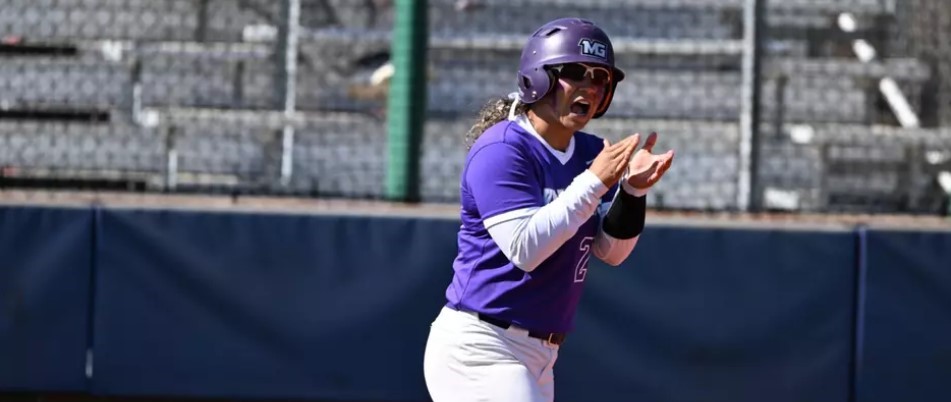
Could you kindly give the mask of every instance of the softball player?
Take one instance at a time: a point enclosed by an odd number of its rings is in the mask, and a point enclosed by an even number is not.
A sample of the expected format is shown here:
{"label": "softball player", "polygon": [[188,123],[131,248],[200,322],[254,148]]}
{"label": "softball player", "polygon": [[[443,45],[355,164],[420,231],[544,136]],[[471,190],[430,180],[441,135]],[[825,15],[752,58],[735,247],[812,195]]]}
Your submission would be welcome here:
{"label": "softball player", "polygon": [[606,113],[618,83],[625,74],[615,66],[612,43],[604,31],[589,21],[567,17],[549,22],[534,32],[523,49],[518,72],[518,94],[488,104],[467,136],[471,143],[461,178],[461,222],[453,278],[446,292],[447,302],[433,322],[424,356],[424,376],[433,401],[554,401],[553,368],[559,348],[572,328],[575,310],[582,293],[591,254],[611,265],[619,265],[632,251],[644,226],[647,190],[659,180],[672,163],[674,153],[652,154],[657,135],[652,133],[638,151],[640,137],[637,133],[614,144],[581,131],[591,119]]}

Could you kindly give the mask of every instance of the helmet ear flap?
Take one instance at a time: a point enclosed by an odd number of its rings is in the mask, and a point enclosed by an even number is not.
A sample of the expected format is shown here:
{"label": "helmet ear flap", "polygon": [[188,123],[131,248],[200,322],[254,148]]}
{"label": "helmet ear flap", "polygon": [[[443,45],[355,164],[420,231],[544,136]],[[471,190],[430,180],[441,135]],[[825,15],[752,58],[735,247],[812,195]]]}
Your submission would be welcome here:
{"label": "helmet ear flap", "polygon": [[523,70],[519,72],[518,76],[519,98],[522,103],[530,104],[539,100],[547,94],[551,89],[553,85],[552,73],[543,67],[537,67],[530,70]]}
{"label": "helmet ear flap", "polygon": [[546,75],[548,78],[548,85],[545,92],[546,95],[554,89],[555,85],[558,81],[558,78],[557,78],[552,70],[548,68],[544,68]]}

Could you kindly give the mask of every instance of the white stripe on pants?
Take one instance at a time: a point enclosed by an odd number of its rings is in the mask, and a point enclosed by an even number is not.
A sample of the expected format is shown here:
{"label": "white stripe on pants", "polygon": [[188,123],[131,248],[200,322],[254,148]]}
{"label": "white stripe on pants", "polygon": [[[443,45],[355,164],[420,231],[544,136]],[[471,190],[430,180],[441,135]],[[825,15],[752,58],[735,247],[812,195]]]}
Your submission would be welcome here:
{"label": "white stripe on pants", "polygon": [[552,402],[554,398],[554,383],[553,366],[557,358],[558,346],[528,336],[527,331],[514,326],[504,329],[481,321],[474,313],[459,311],[444,307],[432,324],[424,358],[424,374],[428,390],[434,402],[490,402],[501,401],[524,402]]}

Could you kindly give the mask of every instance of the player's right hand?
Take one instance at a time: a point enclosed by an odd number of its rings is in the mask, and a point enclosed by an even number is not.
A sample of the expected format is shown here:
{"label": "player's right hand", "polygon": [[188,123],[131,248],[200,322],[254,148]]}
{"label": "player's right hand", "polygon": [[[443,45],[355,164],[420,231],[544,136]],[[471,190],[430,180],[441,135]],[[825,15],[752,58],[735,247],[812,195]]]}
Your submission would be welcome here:
{"label": "player's right hand", "polygon": [[640,133],[635,133],[612,145],[609,140],[604,139],[604,147],[593,161],[588,169],[596,175],[609,188],[618,182],[625,172],[629,162],[640,141]]}

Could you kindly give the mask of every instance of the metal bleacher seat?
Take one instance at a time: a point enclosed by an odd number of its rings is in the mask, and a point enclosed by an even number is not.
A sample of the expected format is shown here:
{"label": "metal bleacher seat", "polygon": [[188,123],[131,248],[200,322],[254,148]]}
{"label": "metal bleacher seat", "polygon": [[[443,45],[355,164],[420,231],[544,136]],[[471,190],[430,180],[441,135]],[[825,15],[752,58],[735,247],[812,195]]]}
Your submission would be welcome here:
{"label": "metal bleacher seat", "polygon": [[[916,101],[914,94],[919,93],[931,75],[928,66],[919,61],[911,59],[889,59],[864,63],[857,60],[825,58],[815,59],[773,58],[767,65],[767,78],[763,86],[763,96],[767,119],[775,118],[775,107],[784,107],[783,121],[804,121],[854,123],[873,123],[875,118],[873,104],[878,95],[878,81],[884,77],[891,77],[903,85],[909,99]],[[784,92],[783,99],[778,99],[779,91]]]}
{"label": "metal bleacher seat", "polygon": [[914,175],[913,166],[917,164],[914,147],[895,144],[879,144],[873,145],[825,143],[821,145],[820,157],[823,167],[820,176],[820,200],[825,210],[830,211],[861,212],[907,212],[911,202],[912,182]]}
{"label": "metal bleacher seat", "polygon": [[53,175],[63,177],[106,176],[118,179],[144,178],[161,173],[164,168],[163,139],[151,129],[136,126],[117,124],[70,124],[55,122],[1,121],[0,126],[0,165],[17,167],[25,176],[48,176]]}
{"label": "metal bleacher seat", "polygon": [[33,105],[66,104],[78,107],[94,107],[108,105],[121,105],[124,101],[124,90],[128,83],[128,71],[123,65],[94,59],[70,59],[46,57],[5,57],[0,65],[0,101],[10,107],[23,107]]}
{"label": "metal bleacher seat", "polygon": [[275,16],[277,3],[256,0],[34,0],[5,0],[4,13],[0,14],[0,27],[4,32],[28,36],[33,39],[62,40],[91,40],[102,39],[148,41],[236,41],[241,39],[242,31],[246,25],[265,22],[267,18]]}
{"label": "metal bleacher seat", "polygon": [[[942,213],[941,204],[947,202],[948,192],[938,185],[939,175],[951,173],[951,132],[945,129],[908,129],[880,125],[825,123],[812,122],[807,124],[787,124],[780,135],[774,133],[775,127],[764,126],[764,141],[759,175],[768,189],[797,193],[794,205],[773,204],[768,207],[809,211]],[[797,129],[810,131],[808,136],[790,140]]]}
{"label": "metal bleacher seat", "polygon": [[274,100],[272,88],[266,88],[272,81],[274,63],[260,59],[234,60],[195,55],[170,54],[166,55],[160,54],[141,58],[142,103],[149,106],[218,107],[265,107],[273,105]]}
{"label": "metal bleacher seat", "polygon": [[939,189],[936,185],[941,172],[951,173],[951,132],[945,128],[933,129],[905,129],[896,127],[880,126],[869,127],[842,125],[816,126],[816,135],[822,151],[823,177],[828,177],[821,187],[829,209],[861,209],[894,212],[937,212],[935,204],[947,199],[951,189]]}
{"label": "metal bleacher seat", "polygon": [[264,173],[264,166],[267,161],[267,144],[273,141],[273,135],[260,127],[234,124],[225,124],[219,119],[204,121],[176,122],[175,143],[179,159],[178,168],[180,172],[201,173],[215,175],[232,175],[237,179],[248,179]]}
{"label": "metal bleacher seat", "polygon": [[294,151],[295,186],[307,192],[316,192],[331,196],[377,197],[383,196],[386,161],[386,130],[384,121],[351,114],[335,113],[317,115],[304,120],[298,129]]}
{"label": "metal bleacher seat", "polygon": [[516,90],[515,83],[516,75],[512,69],[505,69],[495,65],[478,67],[471,65],[460,65],[437,68],[428,82],[428,108],[431,112],[459,114],[466,116],[474,116],[487,100],[504,96]]}
{"label": "metal bleacher seat", "polygon": [[[869,122],[869,91],[853,83],[846,77],[798,77],[785,80],[782,90],[777,89],[777,81],[768,81],[763,84],[763,113],[762,118],[768,122],[780,117],[783,121],[798,122],[819,122],[864,123]],[[777,115],[777,108],[782,108],[782,115]]]}
{"label": "metal bleacher seat", "polygon": [[[269,55],[227,57],[230,50],[216,49],[214,45],[201,45],[195,41],[240,41],[242,30],[246,25],[264,21],[254,10],[240,6],[252,0],[164,0],[160,1],[140,0],[7,0],[0,18],[0,28],[5,34],[21,36],[31,43],[71,43],[78,47],[79,57],[62,57],[45,59],[8,57],[0,68],[0,83],[11,89],[0,95],[6,98],[28,99],[33,102],[81,106],[123,106],[130,91],[130,65],[134,56],[149,53],[142,57],[143,93],[146,104],[189,106],[232,106],[236,66],[243,63],[244,74],[250,76],[262,70],[270,74],[273,69],[259,64],[270,62]],[[268,104],[272,99],[260,101],[255,98],[261,91],[258,77],[250,77],[246,86],[246,100],[252,107]],[[119,60],[110,60],[102,50],[110,46],[121,50]],[[36,84],[18,94],[18,82]],[[203,14],[205,23],[200,23]]]}
{"label": "metal bleacher seat", "polygon": [[128,0],[124,1],[106,0],[77,1],[73,0],[6,0],[4,6],[4,12],[0,14],[0,26],[4,32],[23,35],[33,39],[66,40],[110,38],[115,39],[156,40],[185,40],[192,39],[197,26],[194,2],[185,0]]}
{"label": "metal bleacher seat", "polygon": [[525,28],[538,26],[552,19],[568,16],[577,16],[595,21],[614,37],[631,37],[661,39],[685,39],[692,38],[715,39],[729,39],[733,37],[733,26],[726,22],[717,11],[722,9],[721,5],[713,1],[672,2],[681,4],[681,8],[671,3],[656,2],[610,1],[580,1],[572,2],[539,0],[481,1],[482,7],[464,12],[458,11],[455,0],[435,0],[430,2],[430,30],[435,35],[469,33],[513,33],[524,34]]}
{"label": "metal bleacher seat", "polygon": [[629,70],[624,82],[618,86],[611,112],[615,116],[621,117],[686,119],[705,120],[735,120],[739,116],[740,100],[740,74],[736,72],[696,71],[667,71],[659,69],[656,70]]}

